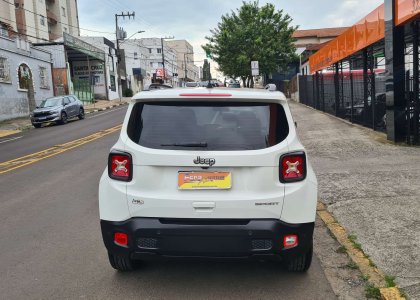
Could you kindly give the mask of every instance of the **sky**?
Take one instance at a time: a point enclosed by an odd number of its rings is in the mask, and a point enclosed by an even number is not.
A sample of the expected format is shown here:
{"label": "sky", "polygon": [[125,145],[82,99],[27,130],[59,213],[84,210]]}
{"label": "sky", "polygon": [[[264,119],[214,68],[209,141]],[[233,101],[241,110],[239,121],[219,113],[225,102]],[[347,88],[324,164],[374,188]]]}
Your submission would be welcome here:
{"label": "sky", "polygon": [[[242,5],[243,0],[164,0],[156,1],[134,0],[78,0],[79,23],[81,30],[81,35],[104,36],[110,40],[115,40],[115,14],[123,12],[135,12],[135,19],[119,19],[119,26],[122,26],[129,36],[138,31],[144,30],[144,33],[134,35],[133,38],[160,37],[172,36],[176,39],[186,39],[194,48],[194,59],[196,65],[202,66],[205,54],[200,45],[207,43],[205,37],[210,35],[210,29],[217,27],[217,23],[221,20],[221,16],[234,11]],[[270,2],[275,5],[278,10],[282,10],[289,15],[293,20],[292,24],[300,29],[309,29],[329,27],[351,26],[381,4],[384,0],[287,0],[267,1],[259,0],[260,6]]]}

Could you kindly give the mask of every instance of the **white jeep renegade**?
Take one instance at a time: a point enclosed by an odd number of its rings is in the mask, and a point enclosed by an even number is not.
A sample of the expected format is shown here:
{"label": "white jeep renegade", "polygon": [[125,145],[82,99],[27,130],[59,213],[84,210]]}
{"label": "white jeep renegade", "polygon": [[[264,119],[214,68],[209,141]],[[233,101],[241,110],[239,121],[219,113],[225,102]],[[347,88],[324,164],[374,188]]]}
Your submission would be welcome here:
{"label": "white jeep renegade", "polygon": [[311,264],[317,196],[317,180],[298,137],[287,101],[282,93],[264,90],[194,88],[190,89],[170,89],[142,92],[134,96],[126,115],[118,142],[114,145],[109,155],[108,166],[100,179],[99,190],[99,201],[102,236],[113,268],[126,272],[136,267],[136,261],[156,257],[252,258],[280,260],[291,271],[306,271]]}

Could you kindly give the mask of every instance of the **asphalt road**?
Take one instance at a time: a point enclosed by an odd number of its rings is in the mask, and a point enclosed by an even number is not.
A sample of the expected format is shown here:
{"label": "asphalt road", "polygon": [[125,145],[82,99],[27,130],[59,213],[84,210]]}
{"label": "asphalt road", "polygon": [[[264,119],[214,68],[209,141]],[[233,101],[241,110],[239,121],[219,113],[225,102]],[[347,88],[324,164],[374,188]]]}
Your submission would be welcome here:
{"label": "asphalt road", "polygon": [[38,129],[34,129],[9,136],[0,139],[0,163],[6,161],[46,149],[55,145],[60,144],[84,137],[102,130],[107,129],[122,123],[128,106],[124,105],[113,109],[86,115],[85,120],[70,120],[68,124],[62,125],[57,125],[53,124]]}
{"label": "asphalt road", "polygon": [[[274,299],[336,299],[317,257],[315,257],[311,269],[305,274],[293,274],[283,271],[277,264],[256,262],[146,262],[138,272],[120,273],[110,267],[100,233],[97,194],[99,178],[105,167],[108,151],[119,135],[114,133],[66,152],[0,175],[0,299],[74,299],[78,298],[97,299]],[[117,125],[121,123],[125,109],[93,118],[75,122],[65,126],[56,126],[27,132],[18,140],[0,145],[2,160],[16,157]],[[12,153],[4,153],[5,148]]]}

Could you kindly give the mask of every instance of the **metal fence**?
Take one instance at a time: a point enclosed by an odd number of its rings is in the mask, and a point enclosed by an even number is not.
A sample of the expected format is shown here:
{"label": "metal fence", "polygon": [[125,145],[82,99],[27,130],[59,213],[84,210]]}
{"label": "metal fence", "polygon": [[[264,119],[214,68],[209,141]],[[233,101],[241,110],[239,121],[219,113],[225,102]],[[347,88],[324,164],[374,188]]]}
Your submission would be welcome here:
{"label": "metal fence", "polygon": [[404,59],[405,65],[405,95],[406,107],[405,111],[406,129],[406,140],[408,144],[420,144],[420,107],[419,66],[419,46],[420,42],[419,25],[419,20],[411,24],[406,26],[405,31],[406,31],[405,46],[405,55]]}
{"label": "metal fence", "polygon": [[372,72],[364,75],[360,70],[342,70],[338,72],[334,71],[309,75],[299,76],[299,96],[300,102],[314,108],[361,125],[369,127],[378,130],[386,130],[386,112],[385,89],[385,77],[378,72]]}

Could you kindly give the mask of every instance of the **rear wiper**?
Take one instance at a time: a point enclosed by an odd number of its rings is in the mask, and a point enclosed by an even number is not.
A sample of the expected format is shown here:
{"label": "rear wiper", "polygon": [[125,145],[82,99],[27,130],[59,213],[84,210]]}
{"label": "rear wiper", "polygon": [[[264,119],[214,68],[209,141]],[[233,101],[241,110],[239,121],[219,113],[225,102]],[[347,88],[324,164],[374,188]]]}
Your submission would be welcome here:
{"label": "rear wiper", "polygon": [[179,143],[165,144],[161,144],[161,146],[166,146],[183,147],[200,147],[204,148],[208,146],[207,142],[199,142],[197,143],[193,142],[191,143]]}

